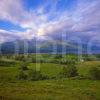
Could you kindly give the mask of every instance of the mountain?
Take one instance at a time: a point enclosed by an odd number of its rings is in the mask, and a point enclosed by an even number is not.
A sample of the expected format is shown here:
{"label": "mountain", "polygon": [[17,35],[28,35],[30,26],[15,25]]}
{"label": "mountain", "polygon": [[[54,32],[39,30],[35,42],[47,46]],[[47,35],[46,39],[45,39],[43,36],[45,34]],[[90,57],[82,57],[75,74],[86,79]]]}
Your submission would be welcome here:
{"label": "mountain", "polygon": [[40,40],[35,38],[31,40],[19,40],[8,42],[2,43],[1,46],[1,52],[2,54],[6,54],[21,53],[19,54],[28,53],[91,53],[89,54],[94,53],[100,53],[100,47],[95,41],[95,44],[91,45],[91,48],[86,41],[82,43],[78,43],[74,41],[69,41],[71,42],[61,40],[61,39],[50,40],[42,39],[40,39]]}

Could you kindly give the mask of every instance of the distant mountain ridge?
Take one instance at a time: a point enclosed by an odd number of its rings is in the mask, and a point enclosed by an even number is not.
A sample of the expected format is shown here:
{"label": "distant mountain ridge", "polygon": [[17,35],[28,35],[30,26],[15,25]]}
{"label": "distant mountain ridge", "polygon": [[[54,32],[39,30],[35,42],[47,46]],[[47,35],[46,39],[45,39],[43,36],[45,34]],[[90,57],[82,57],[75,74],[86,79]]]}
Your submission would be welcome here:
{"label": "distant mountain ridge", "polygon": [[90,51],[88,49],[87,51],[88,47],[87,46],[89,45],[82,43],[84,44],[80,44],[80,45],[74,42],[65,42],[58,40],[50,40],[52,41],[48,40],[39,40],[33,39],[31,40],[19,40],[10,42],[6,42],[1,44],[1,53],[4,54],[8,54],[21,53],[19,54],[28,53],[100,53],[100,47],[96,45],[93,45]]}

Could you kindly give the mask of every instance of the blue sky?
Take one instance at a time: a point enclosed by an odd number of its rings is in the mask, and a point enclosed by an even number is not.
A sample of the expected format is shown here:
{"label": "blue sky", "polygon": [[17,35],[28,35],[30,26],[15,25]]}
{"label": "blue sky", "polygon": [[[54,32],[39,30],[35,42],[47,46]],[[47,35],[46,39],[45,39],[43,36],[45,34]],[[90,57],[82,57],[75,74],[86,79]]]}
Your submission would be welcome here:
{"label": "blue sky", "polygon": [[51,36],[55,35],[56,36],[61,33],[66,31],[67,32],[74,34],[76,36],[82,35],[91,37],[95,37],[93,36],[99,37],[100,35],[100,0],[2,0],[0,3],[0,42],[3,42],[11,40],[22,39],[32,39],[36,36],[40,37],[39,38],[47,36]]}

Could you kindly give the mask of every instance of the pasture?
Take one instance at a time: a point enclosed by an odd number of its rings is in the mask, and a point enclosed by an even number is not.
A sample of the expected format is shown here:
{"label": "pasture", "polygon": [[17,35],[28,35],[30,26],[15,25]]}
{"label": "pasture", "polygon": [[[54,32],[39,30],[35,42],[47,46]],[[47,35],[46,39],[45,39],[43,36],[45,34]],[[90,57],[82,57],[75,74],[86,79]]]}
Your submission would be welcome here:
{"label": "pasture", "polygon": [[[41,73],[45,75],[46,75],[52,79],[45,80],[34,81],[26,80],[18,80],[16,79],[16,75],[18,74],[20,62],[16,62],[17,64],[17,66],[0,66],[0,100],[81,100],[100,100],[100,81],[98,80],[93,80],[85,79],[83,80],[66,78],[58,79],[53,79],[51,78],[53,77],[57,77],[57,76],[62,70],[63,66],[68,66],[66,65],[57,64],[51,63],[29,63],[28,65],[28,69],[29,69],[26,73],[32,69],[37,69],[35,68],[40,67]],[[93,67],[94,66],[99,66],[100,64],[100,62],[98,61],[85,61],[87,62],[82,62],[77,65],[78,73],[81,75],[87,76],[88,74],[89,68]]]}

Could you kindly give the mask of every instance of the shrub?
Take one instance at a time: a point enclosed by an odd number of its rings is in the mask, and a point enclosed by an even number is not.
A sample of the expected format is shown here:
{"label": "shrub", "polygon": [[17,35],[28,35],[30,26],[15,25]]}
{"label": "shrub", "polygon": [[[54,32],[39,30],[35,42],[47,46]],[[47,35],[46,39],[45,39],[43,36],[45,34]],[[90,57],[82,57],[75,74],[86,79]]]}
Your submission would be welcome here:
{"label": "shrub", "polygon": [[23,63],[20,68],[22,70],[28,70],[28,66],[27,68],[28,64],[29,63]]}
{"label": "shrub", "polygon": [[89,71],[89,75],[91,79],[98,80],[100,80],[100,69],[96,67],[92,67]]}
{"label": "shrub", "polygon": [[56,54],[54,58],[57,59],[61,59],[62,58],[62,54]]}
{"label": "shrub", "polygon": [[22,61],[27,61],[26,57],[24,56],[26,55],[17,55],[19,56],[15,56],[15,60]]}
{"label": "shrub", "polygon": [[35,81],[39,80],[43,80],[48,79],[48,77],[43,75],[42,75],[40,71],[31,70],[29,73],[29,76],[31,80]]}
{"label": "shrub", "polygon": [[26,80],[27,79],[27,75],[23,72],[25,71],[20,70],[18,75],[17,78],[21,80],[22,78],[22,80]]}
{"label": "shrub", "polygon": [[64,67],[63,70],[63,75],[66,77],[73,77],[78,76],[77,69],[75,66],[66,66],[68,67]]}
{"label": "shrub", "polygon": [[73,77],[78,76],[76,65],[77,64],[77,60],[74,58],[70,56],[67,56],[67,59],[64,60],[67,65],[67,67],[63,67],[63,72],[62,72],[58,75],[61,77]]}

